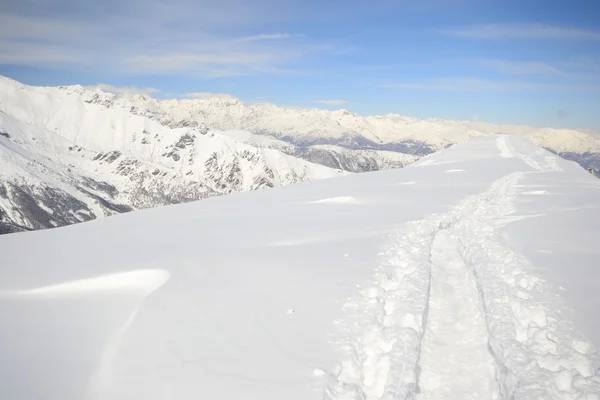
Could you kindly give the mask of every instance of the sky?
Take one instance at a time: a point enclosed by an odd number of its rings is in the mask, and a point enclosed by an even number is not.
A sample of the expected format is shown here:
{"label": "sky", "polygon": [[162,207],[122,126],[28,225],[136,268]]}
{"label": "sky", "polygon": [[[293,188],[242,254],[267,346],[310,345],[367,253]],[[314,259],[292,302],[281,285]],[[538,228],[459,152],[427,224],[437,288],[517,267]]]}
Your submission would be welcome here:
{"label": "sky", "polygon": [[265,101],[284,106],[346,109],[362,115],[395,113],[418,118],[440,118],[600,130],[600,2],[596,0],[327,0],[18,0],[0,0],[0,74],[33,85],[96,85],[113,92],[134,91],[160,98],[192,98],[201,93],[228,93],[249,102]]}

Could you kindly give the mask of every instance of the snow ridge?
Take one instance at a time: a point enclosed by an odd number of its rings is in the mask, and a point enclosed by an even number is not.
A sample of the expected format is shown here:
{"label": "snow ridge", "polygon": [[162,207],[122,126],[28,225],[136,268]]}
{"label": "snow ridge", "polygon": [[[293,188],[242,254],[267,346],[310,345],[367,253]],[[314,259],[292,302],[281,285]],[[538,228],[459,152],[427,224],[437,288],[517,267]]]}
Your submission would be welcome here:
{"label": "snow ridge", "polygon": [[[518,399],[534,398],[557,399],[579,399],[590,393],[600,393],[600,378],[591,346],[569,323],[559,310],[564,309],[559,298],[547,293],[556,293],[535,272],[527,260],[503,244],[497,236],[500,219],[513,213],[512,201],[516,194],[515,184],[527,173],[555,170],[559,166],[543,151],[529,159],[515,153],[530,165],[535,171],[511,173],[494,182],[485,192],[462,200],[451,211],[409,223],[391,236],[372,286],[363,290],[345,305],[346,319],[339,321],[335,343],[341,348],[342,360],[330,373],[324,397],[328,400],[369,400],[463,398]],[[503,154],[514,153],[502,140],[498,145]],[[468,336],[478,331],[478,336],[464,343],[460,340],[465,331]],[[470,357],[469,361],[453,362],[453,357]],[[455,312],[456,319],[447,320],[449,309]]]}

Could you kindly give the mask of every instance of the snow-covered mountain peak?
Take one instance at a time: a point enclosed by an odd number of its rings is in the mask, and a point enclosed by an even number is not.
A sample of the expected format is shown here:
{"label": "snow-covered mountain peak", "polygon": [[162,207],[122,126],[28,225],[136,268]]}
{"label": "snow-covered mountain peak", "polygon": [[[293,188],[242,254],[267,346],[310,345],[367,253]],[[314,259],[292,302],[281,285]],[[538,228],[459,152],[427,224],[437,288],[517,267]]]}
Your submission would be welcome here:
{"label": "snow-covered mountain peak", "polygon": [[339,175],[346,172],[307,161],[285,153],[275,147],[259,147],[218,132],[210,132],[203,123],[188,119],[179,119],[163,110],[155,99],[137,95],[118,95],[77,85],[62,87],[32,87],[4,78],[0,84],[0,190],[4,194],[0,200],[0,232],[51,227],[130,210],[200,199],[217,195],[283,185]]}
{"label": "snow-covered mountain peak", "polygon": [[333,110],[331,116],[339,118],[351,116],[349,117],[357,117],[357,114],[355,114],[346,109],[338,109],[334,111]]}

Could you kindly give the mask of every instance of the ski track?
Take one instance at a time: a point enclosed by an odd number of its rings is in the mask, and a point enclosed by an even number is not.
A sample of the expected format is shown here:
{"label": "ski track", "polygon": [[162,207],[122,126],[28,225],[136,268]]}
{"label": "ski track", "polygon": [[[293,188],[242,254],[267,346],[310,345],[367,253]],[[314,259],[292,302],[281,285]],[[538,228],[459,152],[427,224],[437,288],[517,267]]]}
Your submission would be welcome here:
{"label": "ski track", "polygon": [[458,249],[460,230],[456,227],[440,231],[435,237],[432,248],[431,281],[428,321],[421,345],[422,349],[419,362],[420,370],[419,377],[420,399],[497,399],[497,386],[495,382],[495,363],[487,348],[488,334],[485,323],[483,306],[479,293],[475,277],[463,260]]}
{"label": "ski track", "polygon": [[[464,199],[448,212],[408,223],[392,235],[373,283],[347,302],[343,319],[336,321],[337,331],[332,340],[342,351],[341,362],[329,372],[324,394],[324,400],[463,399],[600,399],[600,376],[593,360],[594,349],[567,320],[557,289],[542,280],[528,260],[499,241],[497,231],[513,212],[512,202],[516,194],[516,183],[527,173],[517,172],[497,180],[483,193]],[[507,142],[498,140],[498,145],[503,154],[522,158],[536,173],[561,170],[553,157],[542,151],[533,158],[513,153]]]}
{"label": "ski track", "polygon": [[497,138],[496,143],[497,146],[500,151],[500,156],[504,158],[510,158],[514,157],[514,155],[510,148],[508,144],[506,135],[501,135]]}

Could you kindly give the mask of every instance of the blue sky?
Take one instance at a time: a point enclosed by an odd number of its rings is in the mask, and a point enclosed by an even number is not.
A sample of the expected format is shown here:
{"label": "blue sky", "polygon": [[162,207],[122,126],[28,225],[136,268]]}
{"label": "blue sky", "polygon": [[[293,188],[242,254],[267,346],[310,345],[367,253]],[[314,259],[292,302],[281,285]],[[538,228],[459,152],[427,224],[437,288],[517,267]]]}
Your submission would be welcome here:
{"label": "blue sky", "polygon": [[345,108],[360,114],[396,113],[421,118],[434,117],[600,130],[600,3],[596,0],[372,0],[368,1],[274,0],[22,0],[0,2],[0,73],[28,84],[41,85],[94,84],[118,92],[125,88],[163,97],[193,97],[205,92],[232,94],[246,101],[267,101],[286,106]]}

